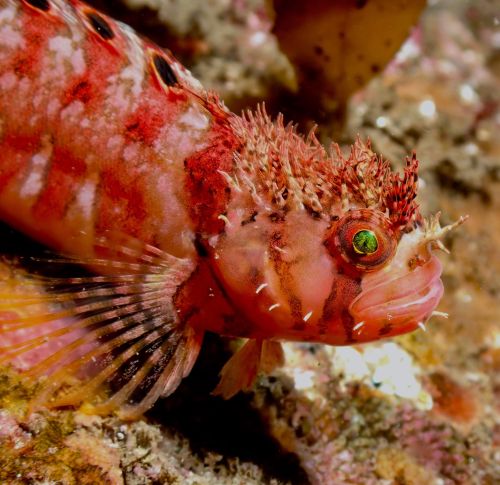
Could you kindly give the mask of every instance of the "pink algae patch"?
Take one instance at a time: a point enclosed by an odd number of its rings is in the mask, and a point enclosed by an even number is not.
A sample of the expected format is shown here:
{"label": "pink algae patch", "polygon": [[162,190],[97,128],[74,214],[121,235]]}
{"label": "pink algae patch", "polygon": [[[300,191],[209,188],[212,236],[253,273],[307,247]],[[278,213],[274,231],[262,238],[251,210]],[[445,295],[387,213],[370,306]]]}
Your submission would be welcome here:
{"label": "pink algae patch", "polygon": [[431,384],[430,389],[434,402],[434,410],[439,414],[444,416],[458,424],[465,425],[469,425],[477,422],[479,411],[479,406],[473,390],[465,387],[454,380],[449,376],[441,372],[434,372],[429,376]]}

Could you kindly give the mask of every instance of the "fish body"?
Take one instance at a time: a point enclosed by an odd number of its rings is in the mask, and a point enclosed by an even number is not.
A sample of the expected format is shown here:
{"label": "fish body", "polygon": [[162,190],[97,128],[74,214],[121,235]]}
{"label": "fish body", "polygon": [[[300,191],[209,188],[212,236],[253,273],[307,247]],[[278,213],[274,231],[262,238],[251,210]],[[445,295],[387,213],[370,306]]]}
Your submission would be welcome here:
{"label": "fish body", "polygon": [[[224,123],[229,113],[211,113],[212,104],[198,98],[204,95],[200,85],[167,53],[150,44],[124,25],[113,22],[79,2],[52,1],[45,2],[2,1],[1,91],[2,129],[2,175],[0,180],[2,217],[41,240],[62,250],[75,254],[90,253],[94,239],[104,232],[115,229],[156,244],[170,254],[181,257],[195,257],[192,233],[196,230],[184,187],[185,163],[210,146],[214,152],[221,143],[235,144],[234,136],[224,133]],[[231,166],[230,150],[227,154],[213,168],[226,170]]]}
{"label": "fish body", "polygon": [[[20,332],[17,343],[2,346],[1,360],[10,361],[61,337],[69,344],[34,364],[31,374],[49,376],[34,406],[74,404],[86,399],[105,381],[118,391],[92,411],[104,413],[119,407],[125,417],[135,417],[150,407],[159,396],[170,394],[190,371],[206,331],[250,339],[225,366],[217,392],[227,397],[250,385],[258,371],[270,371],[284,359],[279,342],[285,340],[320,342],[337,345],[360,343],[412,331],[427,320],[442,296],[441,266],[430,247],[445,232],[436,221],[425,223],[415,202],[418,160],[409,157],[402,177],[358,139],[346,158],[335,145],[328,153],[311,133],[306,139],[279,118],[273,122],[262,109],[239,117],[227,110],[214,94],[207,92],[171,54],[137,35],[133,30],[76,0],[0,0],[0,218],[36,239],[86,265],[99,275],[50,281],[56,290],[47,297],[62,307],[51,314],[26,317],[3,324],[0,338]],[[75,374],[85,383],[51,402],[51,396]],[[48,329],[45,335],[28,335],[33,326]]]}

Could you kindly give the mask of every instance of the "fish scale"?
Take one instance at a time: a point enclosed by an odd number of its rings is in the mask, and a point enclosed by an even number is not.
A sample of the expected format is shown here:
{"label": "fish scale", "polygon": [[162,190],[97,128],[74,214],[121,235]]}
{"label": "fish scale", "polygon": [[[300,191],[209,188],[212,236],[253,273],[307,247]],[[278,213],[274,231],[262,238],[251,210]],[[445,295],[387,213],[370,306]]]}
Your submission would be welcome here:
{"label": "fish scale", "polygon": [[[249,340],[224,366],[216,393],[227,398],[251,386],[258,372],[270,372],[284,361],[280,341],[309,341],[335,345],[360,343],[412,331],[426,322],[442,296],[441,267],[431,249],[448,228],[441,228],[437,219],[428,224],[419,213],[416,196],[418,160],[415,155],[407,159],[403,175],[391,171],[388,163],[372,152],[370,145],[357,139],[346,157],[335,144],[327,151],[311,133],[305,138],[279,116],[273,122],[263,108],[238,116],[230,112],[214,93],[207,92],[171,54],[136,34],[133,30],[77,0],[0,0],[0,219],[64,255],[39,264],[65,264],[76,269],[82,265],[92,272],[91,276],[40,280],[50,289],[46,296],[10,298],[6,304],[34,309],[23,316],[3,319],[0,331],[0,358],[2,362],[30,361],[30,352],[37,351],[28,374],[43,378],[40,393],[32,400],[31,412],[45,406],[85,404],[90,411],[103,414],[118,410],[124,418],[136,418],[162,396],[169,395],[192,369],[206,331]],[[41,314],[39,308],[49,300],[54,308]],[[96,391],[108,382],[107,398]]]}

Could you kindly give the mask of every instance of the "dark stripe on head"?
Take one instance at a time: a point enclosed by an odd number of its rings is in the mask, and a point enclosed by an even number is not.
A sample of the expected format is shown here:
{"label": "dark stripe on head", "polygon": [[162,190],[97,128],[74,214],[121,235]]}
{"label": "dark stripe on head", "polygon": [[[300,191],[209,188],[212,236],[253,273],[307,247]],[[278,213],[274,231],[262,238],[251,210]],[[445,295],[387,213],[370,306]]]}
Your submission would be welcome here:
{"label": "dark stripe on head", "polygon": [[388,334],[392,331],[393,327],[388,321],[379,331],[379,336],[383,337],[384,336]]}
{"label": "dark stripe on head", "polygon": [[355,343],[356,341],[353,336],[354,319],[346,308],[344,308],[341,313],[341,316],[340,314],[342,324],[346,333],[347,344],[348,343]]}
{"label": "dark stripe on head", "polygon": [[50,4],[48,0],[24,0],[26,4],[38,10],[45,11],[43,12],[49,11],[50,7]]}
{"label": "dark stripe on head", "polygon": [[323,306],[323,309],[321,317],[318,323],[318,327],[320,335],[326,335],[328,328],[328,323],[334,318],[336,309],[336,303],[338,298],[336,281],[334,280],[329,294]]}
{"label": "dark stripe on head", "polygon": [[328,333],[329,327],[331,325],[341,324],[344,329],[346,339],[346,343],[354,343],[356,339],[353,336],[353,329],[355,322],[348,309],[350,303],[361,291],[361,281],[342,274],[337,274],[334,278],[330,292],[324,304],[322,315],[318,323],[318,327],[320,335],[324,335]]}
{"label": "dark stripe on head", "polygon": [[294,322],[293,327],[296,330],[301,330],[305,328],[306,323],[303,319],[302,304],[299,298],[294,293],[292,286],[293,277],[290,270],[291,263],[283,260],[283,253],[280,251],[286,246],[282,232],[276,231],[271,236],[269,240],[269,253],[273,262],[273,266],[279,278],[281,288],[287,299]]}
{"label": "dark stripe on head", "polygon": [[104,40],[112,40],[115,36],[114,31],[106,20],[100,15],[96,12],[87,12],[86,15],[92,27],[97,34]]}
{"label": "dark stripe on head", "polygon": [[156,71],[159,77],[165,85],[170,86],[174,86],[178,84],[178,80],[173,70],[170,65],[164,57],[154,52],[153,57],[153,63]]}

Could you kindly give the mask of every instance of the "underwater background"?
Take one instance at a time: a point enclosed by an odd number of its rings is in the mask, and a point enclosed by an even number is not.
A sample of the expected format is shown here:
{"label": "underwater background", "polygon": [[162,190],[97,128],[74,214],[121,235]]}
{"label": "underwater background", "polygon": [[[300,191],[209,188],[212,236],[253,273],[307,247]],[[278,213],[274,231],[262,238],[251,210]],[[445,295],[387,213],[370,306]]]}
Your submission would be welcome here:
{"label": "underwater background", "polygon": [[[358,134],[371,139],[374,151],[382,154],[400,169],[405,156],[415,150],[421,163],[419,199],[424,215],[441,211],[443,223],[451,223],[467,213],[471,218],[444,241],[451,254],[443,254],[445,295],[438,309],[449,314],[448,319],[434,317],[423,331],[386,341],[357,347],[336,348],[309,344],[284,344],[288,364],[270,377],[262,378],[254,390],[227,401],[211,396],[220,369],[231,350],[232,344],[210,335],[192,374],[173,396],[159,402],[144,420],[132,423],[65,410],[37,414],[26,420],[21,417],[32,392],[31,383],[4,367],[0,375],[0,483],[108,484],[416,484],[500,484],[500,0],[436,0],[414,3],[411,18],[401,18],[396,10],[384,9],[384,3],[406,8],[408,2],[347,2],[343,31],[346,35],[359,29],[358,21],[383,37],[393,24],[395,45],[373,47],[368,37],[356,36],[356,44],[338,60],[327,55],[337,47],[316,39],[314,25],[301,31],[301,44],[311,42],[319,59],[307,59],[282,33],[296,27],[292,9],[300,8],[300,2],[275,2],[274,12],[264,0],[105,0],[88,2],[122,20],[173,52],[206,87],[217,90],[233,112],[264,102],[271,113],[283,112],[305,132],[316,122],[321,140],[350,144]],[[1,293],[42,291],[26,281],[14,262],[17,253],[33,251],[31,242],[2,225]],[[300,17],[305,25],[315,18],[314,8]],[[356,10],[371,9],[365,18],[356,18]],[[401,35],[412,27],[410,36],[400,48]]]}

